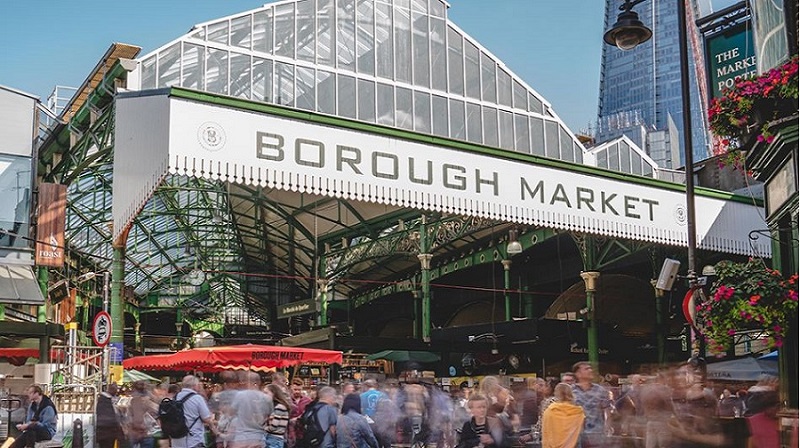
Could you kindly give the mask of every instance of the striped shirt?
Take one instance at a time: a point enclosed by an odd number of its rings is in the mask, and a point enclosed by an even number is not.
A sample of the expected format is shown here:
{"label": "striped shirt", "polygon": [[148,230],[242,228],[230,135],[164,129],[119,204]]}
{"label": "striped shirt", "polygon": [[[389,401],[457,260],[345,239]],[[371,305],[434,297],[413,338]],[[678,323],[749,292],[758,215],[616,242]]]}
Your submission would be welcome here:
{"label": "striped shirt", "polygon": [[281,403],[275,403],[275,407],[268,420],[267,431],[268,434],[276,437],[284,438],[286,433],[287,428],[289,421],[289,411],[285,405]]}

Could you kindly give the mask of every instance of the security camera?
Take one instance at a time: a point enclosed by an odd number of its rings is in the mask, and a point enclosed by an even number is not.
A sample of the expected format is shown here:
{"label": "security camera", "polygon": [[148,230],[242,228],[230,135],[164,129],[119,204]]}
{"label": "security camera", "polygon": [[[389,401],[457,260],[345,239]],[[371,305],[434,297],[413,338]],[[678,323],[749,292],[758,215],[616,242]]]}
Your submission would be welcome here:
{"label": "security camera", "polygon": [[680,267],[680,262],[676,260],[667,258],[665,259],[655,287],[661,290],[668,291],[672,289],[675,280],[677,276],[677,273]]}

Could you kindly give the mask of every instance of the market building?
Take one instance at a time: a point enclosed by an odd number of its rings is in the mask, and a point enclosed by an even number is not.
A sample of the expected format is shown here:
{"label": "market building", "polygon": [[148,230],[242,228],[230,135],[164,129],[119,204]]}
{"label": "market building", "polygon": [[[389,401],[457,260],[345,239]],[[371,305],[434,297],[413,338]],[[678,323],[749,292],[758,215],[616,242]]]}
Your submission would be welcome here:
{"label": "market building", "polygon": [[[113,44],[66,107],[39,150],[39,181],[67,186],[66,264],[57,270],[39,267],[40,279],[69,282],[76,296],[65,316],[86,332],[107,290],[114,363],[131,353],[170,351],[193,344],[289,340],[297,344],[333,344],[364,353],[390,348],[422,348],[441,353],[444,371],[463,374],[475,367],[534,371],[593,355],[621,372],[638,363],[689,357],[683,320],[672,318],[687,287],[676,281],[675,300],[657,302],[649,281],[657,277],[665,258],[685,258],[686,204],[679,174],[662,169],[626,136],[587,151],[540,94],[446,17],[448,5],[440,0],[384,1],[291,0],[279,2],[198,25],[184,35],[141,57],[135,45]],[[749,197],[697,188],[697,235],[701,264],[754,255],[770,257],[771,244],[748,236],[763,225],[763,209]],[[594,303],[579,274],[600,272]]]}

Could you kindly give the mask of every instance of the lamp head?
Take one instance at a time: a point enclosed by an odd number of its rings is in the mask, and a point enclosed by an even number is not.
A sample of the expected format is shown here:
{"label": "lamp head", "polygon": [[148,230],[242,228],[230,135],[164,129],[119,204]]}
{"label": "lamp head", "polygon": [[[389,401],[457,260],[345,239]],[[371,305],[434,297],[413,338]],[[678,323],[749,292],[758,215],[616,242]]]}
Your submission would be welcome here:
{"label": "lamp head", "polygon": [[622,50],[630,50],[652,38],[652,31],[640,21],[637,13],[630,10],[625,10],[618,15],[617,22],[604,35],[604,40],[607,44],[615,46]]}

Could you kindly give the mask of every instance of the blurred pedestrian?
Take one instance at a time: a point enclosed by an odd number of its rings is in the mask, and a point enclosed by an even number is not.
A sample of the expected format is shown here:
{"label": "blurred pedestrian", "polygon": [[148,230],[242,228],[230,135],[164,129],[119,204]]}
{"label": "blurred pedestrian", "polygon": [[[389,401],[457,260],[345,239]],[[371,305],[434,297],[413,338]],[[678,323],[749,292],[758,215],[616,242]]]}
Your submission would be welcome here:
{"label": "blurred pedestrian", "polygon": [[266,430],[266,448],[284,448],[289,420],[289,410],[291,406],[290,398],[286,396],[283,388],[278,385],[273,383],[268,385],[267,387],[272,396],[273,409],[268,418]]}
{"label": "blurred pedestrian", "polygon": [[366,419],[361,413],[361,400],[358,394],[352,393],[344,397],[340,416],[338,417],[336,425],[336,448],[379,448],[379,444],[373,433]]}
{"label": "blurred pedestrian", "polygon": [[594,378],[594,371],[592,365],[588,362],[582,361],[574,364],[573,371],[576,381],[572,386],[575,403],[583,408],[585,415],[584,431],[581,437],[581,444],[582,448],[600,447],[605,446],[606,429],[605,424],[605,412],[612,404],[607,390],[598,384],[593,382]]}
{"label": "blurred pedestrian", "polygon": [[542,419],[542,448],[574,448],[580,440],[585,418],[584,409],[575,404],[572,386],[565,383],[560,383],[555,387],[554,394],[555,400],[544,412]]}
{"label": "blurred pedestrian", "polygon": [[484,396],[479,393],[470,394],[468,401],[468,407],[472,415],[471,419],[463,424],[459,441],[456,448],[473,448],[477,447],[492,448],[500,448],[510,446],[509,440],[505,437],[503,426],[500,421],[494,417],[488,416],[489,402]]}
{"label": "blurred pedestrian", "polygon": [[132,395],[128,410],[128,441],[133,448],[153,448],[154,444],[154,435],[159,428],[156,419],[158,412],[158,406],[149,392],[147,385],[144,381],[135,381],[132,386]]}
{"label": "blurred pedestrian", "polygon": [[100,448],[114,448],[114,445],[120,443],[124,439],[124,435],[114,401],[118,394],[118,385],[115,383],[110,383],[104,392],[100,393],[97,399],[96,410],[96,440]]}

